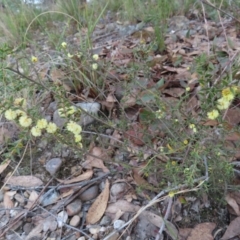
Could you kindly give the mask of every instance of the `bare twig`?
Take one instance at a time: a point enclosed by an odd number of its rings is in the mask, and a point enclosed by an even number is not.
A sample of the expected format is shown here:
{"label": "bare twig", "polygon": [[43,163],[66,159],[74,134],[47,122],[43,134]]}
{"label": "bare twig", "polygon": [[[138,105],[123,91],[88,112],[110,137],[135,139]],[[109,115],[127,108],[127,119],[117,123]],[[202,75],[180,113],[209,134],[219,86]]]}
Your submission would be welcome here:
{"label": "bare twig", "polygon": [[[169,216],[173,201],[173,197],[169,197],[168,207],[167,208],[164,218],[164,220],[167,220]],[[163,221],[163,222],[160,229],[157,234],[155,238],[155,240],[160,240],[160,238],[162,235],[162,233],[165,227],[165,221]]]}

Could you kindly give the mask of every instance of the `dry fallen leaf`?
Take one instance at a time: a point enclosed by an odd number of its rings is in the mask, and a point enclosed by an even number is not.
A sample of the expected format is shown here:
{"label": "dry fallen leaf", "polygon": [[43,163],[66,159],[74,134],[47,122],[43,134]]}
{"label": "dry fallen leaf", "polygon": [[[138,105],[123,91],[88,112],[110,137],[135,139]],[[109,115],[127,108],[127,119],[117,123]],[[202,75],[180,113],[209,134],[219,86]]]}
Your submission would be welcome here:
{"label": "dry fallen leaf", "polygon": [[146,189],[158,192],[158,190],[156,189],[143,178],[140,175],[138,169],[134,168],[136,169],[133,169],[133,177],[135,181],[138,186],[144,189]]}
{"label": "dry fallen leaf", "polygon": [[212,232],[216,226],[216,225],[217,224],[213,223],[205,222],[207,223],[203,223],[199,224],[196,226],[194,228],[191,232],[187,239],[188,240],[213,240]]}
{"label": "dry fallen leaf", "polygon": [[232,108],[234,109],[228,109],[225,115],[224,120],[228,122],[230,125],[234,126],[238,124],[239,124],[240,120],[240,109],[236,108]]}
{"label": "dry fallen leaf", "polygon": [[109,197],[109,188],[110,184],[108,180],[108,178],[105,183],[105,187],[101,194],[99,195],[89,209],[86,218],[86,220],[88,224],[94,224],[100,220],[104,213],[106,209]]}
{"label": "dry fallen leaf", "polygon": [[105,150],[105,153],[104,150],[102,148],[98,147],[94,147],[90,152],[86,159],[87,159],[83,164],[82,162],[82,167],[86,169],[92,169],[93,167],[100,168],[104,171],[102,172],[109,172],[108,168],[105,167],[102,159],[108,160],[108,157]]}
{"label": "dry fallen leaf", "polygon": [[8,191],[4,193],[4,197],[3,202],[4,206],[6,209],[10,209],[14,207],[14,202],[13,204],[12,198],[16,193],[16,191]]}
{"label": "dry fallen leaf", "polygon": [[237,216],[239,216],[240,214],[239,207],[235,199],[233,197],[232,198],[230,194],[227,194],[225,198],[225,199],[227,202],[232,208]]}
{"label": "dry fallen leaf", "polygon": [[228,240],[234,237],[239,235],[240,233],[240,217],[238,217],[232,221],[229,225],[226,231],[221,239],[222,240]]}
{"label": "dry fallen leaf", "polygon": [[5,170],[11,161],[9,160],[6,161],[2,164],[0,166],[0,174]]}
{"label": "dry fallen leaf", "polygon": [[12,176],[4,180],[5,183],[8,184],[15,186],[28,187],[37,187],[43,185],[43,183],[39,178],[32,176],[28,175],[30,176]]}
{"label": "dry fallen leaf", "polygon": [[138,123],[135,123],[131,125],[129,130],[124,133],[124,136],[128,139],[134,144],[138,146],[143,146],[145,143],[142,141],[144,133],[143,135],[143,132],[144,130],[142,125]]}
{"label": "dry fallen leaf", "polygon": [[93,171],[91,170],[89,170],[84,173],[74,178],[69,180],[65,180],[57,179],[57,181],[61,182],[59,183],[69,184],[82,181],[85,180],[91,179],[92,175],[93,175]]}
{"label": "dry fallen leaf", "polygon": [[191,228],[180,228],[179,231],[179,237],[178,235],[179,239],[180,240],[186,240],[187,238],[190,234],[192,230]]}
{"label": "dry fallen leaf", "polygon": [[168,88],[170,89],[166,89],[162,92],[169,95],[173,97],[180,97],[185,93],[185,89],[181,88]]}

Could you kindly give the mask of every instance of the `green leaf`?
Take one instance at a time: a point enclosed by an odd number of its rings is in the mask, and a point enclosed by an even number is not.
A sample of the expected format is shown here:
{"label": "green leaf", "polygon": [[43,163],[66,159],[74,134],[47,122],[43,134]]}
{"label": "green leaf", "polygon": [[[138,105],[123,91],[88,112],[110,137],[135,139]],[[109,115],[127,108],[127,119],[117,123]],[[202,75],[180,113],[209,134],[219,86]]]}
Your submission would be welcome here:
{"label": "green leaf", "polygon": [[156,83],[156,87],[159,88],[163,86],[165,82],[164,78],[162,78]]}
{"label": "green leaf", "polygon": [[140,122],[146,122],[151,121],[156,119],[155,114],[155,113],[146,109],[141,109],[139,114]]}

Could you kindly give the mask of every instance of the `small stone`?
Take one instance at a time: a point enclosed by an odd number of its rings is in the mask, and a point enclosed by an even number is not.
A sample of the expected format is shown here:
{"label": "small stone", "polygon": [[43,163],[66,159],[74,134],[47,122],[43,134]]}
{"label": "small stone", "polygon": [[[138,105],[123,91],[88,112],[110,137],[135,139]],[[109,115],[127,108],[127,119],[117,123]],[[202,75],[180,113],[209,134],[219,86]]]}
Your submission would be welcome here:
{"label": "small stone", "polygon": [[23,227],[23,232],[24,230],[25,235],[28,235],[31,231],[33,228],[34,227],[32,223],[25,223]]}
{"label": "small stone", "polygon": [[97,197],[99,192],[98,187],[99,186],[95,185],[91,187],[84,191],[79,197],[83,202],[89,201]]}
{"label": "small stone", "polygon": [[111,219],[109,216],[105,216],[101,219],[100,224],[101,225],[106,226],[110,225],[112,220]]}
{"label": "small stone", "polygon": [[82,207],[82,203],[80,199],[76,199],[76,200],[72,202],[68,205],[67,205],[66,209],[68,216],[72,216],[78,214],[80,211]]}
{"label": "small stone", "polygon": [[117,220],[115,221],[114,221],[113,225],[114,229],[118,229],[124,225],[125,223],[125,221],[121,220]]}
{"label": "small stone", "polygon": [[52,232],[56,230],[58,225],[57,221],[55,221],[55,219],[51,216],[50,216],[46,218],[43,223],[43,231],[46,232],[49,230]]}
{"label": "small stone", "polygon": [[89,228],[89,232],[92,234],[98,234],[101,228],[100,226],[96,225],[97,226],[92,226]]}
{"label": "small stone", "polygon": [[17,194],[16,193],[14,197],[15,199],[15,200],[22,204],[24,204],[25,201],[24,196],[18,193]]}
{"label": "small stone", "polygon": [[85,237],[83,235],[82,237],[80,237],[76,240],[85,240]]}
{"label": "small stone", "polygon": [[46,167],[45,165],[46,169],[52,176],[55,175],[55,174],[59,169],[61,167],[62,163],[63,162],[61,158],[54,158],[50,160],[49,160],[46,165]]}
{"label": "small stone", "polygon": [[121,196],[127,189],[127,184],[125,183],[117,183],[113,184],[110,191],[112,196],[117,198],[121,197]]}
{"label": "small stone", "polygon": [[54,189],[50,189],[50,190],[40,197],[39,201],[41,205],[46,206],[47,206],[54,203],[58,200],[59,196],[59,193]]}
{"label": "small stone", "polygon": [[66,211],[62,211],[58,213],[58,217],[57,220],[59,229],[60,228],[64,225],[65,222],[66,224],[68,217],[68,215]]}
{"label": "small stone", "polygon": [[74,215],[71,220],[70,223],[70,225],[75,227],[79,224],[80,220],[80,217],[78,215]]}
{"label": "small stone", "polygon": [[101,227],[100,230],[100,232],[104,232],[108,229],[105,227]]}

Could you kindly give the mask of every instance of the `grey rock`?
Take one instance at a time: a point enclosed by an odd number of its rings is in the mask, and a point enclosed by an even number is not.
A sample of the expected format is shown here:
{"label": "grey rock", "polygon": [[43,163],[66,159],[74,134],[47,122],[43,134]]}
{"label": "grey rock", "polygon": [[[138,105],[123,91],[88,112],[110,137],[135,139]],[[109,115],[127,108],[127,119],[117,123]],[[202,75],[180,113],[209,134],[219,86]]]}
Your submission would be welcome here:
{"label": "grey rock", "polygon": [[117,198],[121,197],[121,196],[127,189],[127,184],[125,183],[116,183],[112,185],[110,192],[112,196]]}
{"label": "grey rock", "polygon": [[115,220],[113,224],[114,228],[114,229],[118,229],[124,225],[125,223],[125,221],[121,220],[116,220],[116,222]]}
{"label": "grey rock", "polygon": [[53,116],[53,122],[60,128],[62,128],[67,121],[67,119],[60,117],[60,116],[57,109],[56,111],[55,109]]}
{"label": "grey rock", "polygon": [[14,197],[16,201],[22,204],[24,204],[25,201],[24,196],[18,193],[17,194],[16,193]]}
{"label": "grey rock", "polygon": [[82,207],[82,203],[80,199],[77,199],[75,200],[68,205],[67,205],[66,209],[68,216],[72,216],[78,214],[80,211]]}
{"label": "grey rock", "polygon": [[75,105],[81,108],[79,109],[82,109],[88,113],[90,114],[89,116],[88,114],[82,112],[81,117],[79,123],[80,125],[85,126],[91,124],[94,120],[94,118],[90,116],[91,115],[97,115],[100,109],[100,104],[96,102],[91,103],[87,103],[81,102],[83,103],[78,103]]}
{"label": "grey rock", "polygon": [[111,219],[109,216],[105,216],[101,219],[100,224],[100,225],[107,226],[109,226],[110,225],[112,220]]}
{"label": "grey rock", "polygon": [[86,239],[83,235],[82,237],[80,237],[76,240],[86,240]]}
{"label": "grey rock", "polygon": [[61,167],[62,163],[63,162],[61,158],[54,158],[52,159],[47,162],[45,168],[46,166],[46,170],[51,174],[49,175],[55,175],[55,174],[59,169]]}
{"label": "grey rock", "polygon": [[45,220],[44,218],[43,227],[43,231],[46,232],[50,230],[51,232],[56,230],[58,223],[57,225],[57,221],[54,220],[56,219],[52,216],[47,217]]}
{"label": "grey rock", "polygon": [[89,201],[97,197],[98,195],[98,191],[99,193],[98,187],[97,185],[93,185],[93,186],[84,191],[79,197],[83,202]]}
{"label": "grey rock", "polygon": [[65,222],[66,224],[68,217],[68,215],[66,211],[62,211],[58,213],[58,217],[57,220],[59,229],[60,228],[64,225]]}
{"label": "grey rock", "polygon": [[39,201],[41,205],[46,206],[47,206],[54,203],[58,200],[59,196],[59,193],[54,189],[50,189],[50,190],[40,197]]}
{"label": "grey rock", "polygon": [[94,225],[89,227],[89,232],[92,234],[98,234],[100,231],[101,227],[98,225]]}

